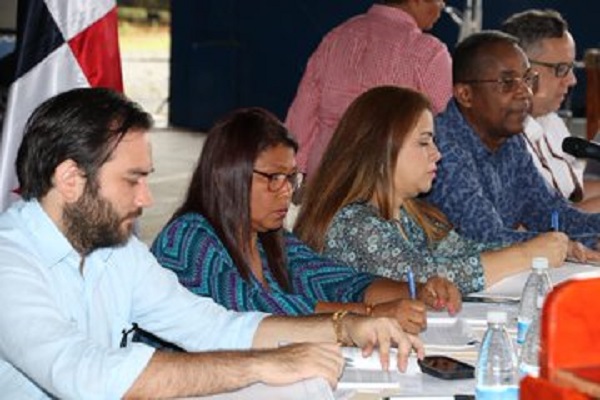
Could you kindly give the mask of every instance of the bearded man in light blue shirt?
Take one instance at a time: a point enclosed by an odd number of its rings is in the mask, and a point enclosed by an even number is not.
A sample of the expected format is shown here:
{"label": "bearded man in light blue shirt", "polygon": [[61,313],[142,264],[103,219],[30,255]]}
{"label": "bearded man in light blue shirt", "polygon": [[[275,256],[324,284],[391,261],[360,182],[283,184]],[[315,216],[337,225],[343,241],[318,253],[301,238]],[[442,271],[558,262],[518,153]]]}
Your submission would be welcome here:
{"label": "bearded man in light blue shirt", "polygon": [[[320,316],[299,319],[274,317],[259,313],[239,313],[226,310],[209,299],[194,295],[181,286],[172,272],[160,267],[144,245],[131,235],[135,220],[152,202],[147,180],[153,169],[148,131],[152,125],[150,116],[123,96],[106,89],[75,89],[52,98],[38,107],[28,122],[17,158],[17,170],[23,201],[14,204],[0,216],[0,374],[0,393],[8,398],[45,398],[49,397],[99,399],[129,397],[178,397],[232,391],[259,381],[277,386],[312,377],[324,377],[334,386],[344,363],[336,339],[362,346],[368,354],[376,345],[382,354],[382,365],[387,366],[389,346],[394,343],[400,347],[399,367],[403,369],[412,346],[422,355],[422,345],[418,339],[405,335],[395,321],[350,315]],[[142,343],[123,343],[123,335],[134,324],[185,349],[190,353],[172,353],[156,350]],[[269,350],[233,351],[239,349],[275,347],[280,342],[331,342],[297,344]]]}

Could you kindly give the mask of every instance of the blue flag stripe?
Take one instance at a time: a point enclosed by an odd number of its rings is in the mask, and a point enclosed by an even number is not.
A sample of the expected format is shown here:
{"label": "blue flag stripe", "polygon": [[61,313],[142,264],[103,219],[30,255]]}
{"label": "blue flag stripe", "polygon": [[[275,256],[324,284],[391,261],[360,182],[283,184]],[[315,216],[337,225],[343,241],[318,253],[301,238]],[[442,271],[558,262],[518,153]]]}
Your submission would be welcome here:
{"label": "blue flag stripe", "polygon": [[16,67],[15,80],[19,78],[29,71],[51,53],[63,44],[65,40],[43,0],[25,0],[18,3],[18,34],[22,39],[17,45],[28,50],[19,52],[20,48],[17,49],[18,58]]}

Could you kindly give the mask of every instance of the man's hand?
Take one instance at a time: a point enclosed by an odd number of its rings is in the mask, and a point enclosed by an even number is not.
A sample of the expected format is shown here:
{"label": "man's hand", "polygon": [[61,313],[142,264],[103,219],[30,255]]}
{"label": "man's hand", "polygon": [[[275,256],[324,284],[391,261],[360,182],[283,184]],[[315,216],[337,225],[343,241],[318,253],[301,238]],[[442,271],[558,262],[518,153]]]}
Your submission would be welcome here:
{"label": "man's hand", "polygon": [[345,336],[362,349],[363,356],[367,357],[371,355],[376,347],[378,348],[382,367],[385,371],[389,369],[389,359],[390,347],[397,346],[398,350],[398,367],[403,373],[406,369],[409,355],[414,348],[419,358],[424,357],[424,349],[423,344],[419,338],[405,333],[396,320],[388,318],[372,318],[349,314],[341,321],[344,328]]}
{"label": "man's hand", "polygon": [[424,285],[420,285],[417,295],[418,299],[435,310],[441,310],[446,309],[450,315],[454,315],[460,311],[462,307],[462,300],[460,292],[454,283],[443,277],[431,277]]}
{"label": "man's hand", "polygon": [[344,362],[339,345],[331,343],[298,343],[268,350],[261,350],[256,352],[257,358],[256,367],[261,381],[266,384],[278,386],[291,384],[306,379],[317,377],[321,377],[327,380],[331,387],[335,388],[343,370]]}
{"label": "man's hand", "polygon": [[426,317],[426,307],[421,301],[404,299],[402,300],[396,300],[374,305],[372,311],[372,316],[381,317],[387,317],[392,318],[399,322],[401,327],[408,333],[417,334],[426,329],[427,320]]}

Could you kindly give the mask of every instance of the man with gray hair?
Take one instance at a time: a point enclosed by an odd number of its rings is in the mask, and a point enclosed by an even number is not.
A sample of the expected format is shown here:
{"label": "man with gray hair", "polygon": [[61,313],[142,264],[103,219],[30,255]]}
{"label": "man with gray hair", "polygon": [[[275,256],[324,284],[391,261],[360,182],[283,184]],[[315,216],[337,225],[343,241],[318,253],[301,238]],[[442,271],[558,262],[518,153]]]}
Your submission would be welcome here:
{"label": "man with gray hair", "polygon": [[563,120],[556,113],[568,92],[578,82],[573,72],[575,56],[575,42],[568,29],[568,24],[558,11],[532,9],[512,15],[502,25],[502,30],[516,37],[524,50],[534,71],[539,74],[538,90],[533,94],[531,114],[526,122],[524,131],[527,147],[533,158],[534,163],[547,182],[566,198],[572,200],[576,206],[588,211],[600,212],[600,182],[584,180],[583,176],[585,162],[576,159],[562,151],[562,140],[571,135]]}

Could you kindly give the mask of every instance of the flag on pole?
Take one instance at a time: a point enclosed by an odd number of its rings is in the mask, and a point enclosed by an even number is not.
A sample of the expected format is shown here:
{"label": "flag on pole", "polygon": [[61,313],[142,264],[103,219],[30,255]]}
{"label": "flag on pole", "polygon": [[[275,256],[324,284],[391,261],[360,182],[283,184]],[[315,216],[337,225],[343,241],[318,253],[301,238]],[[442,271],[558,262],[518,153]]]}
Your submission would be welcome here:
{"label": "flag on pole", "polygon": [[117,15],[116,0],[20,0],[18,6],[17,24],[16,67],[15,79],[10,89],[0,142],[0,212],[6,209],[10,203],[18,197],[15,193],[18,187],[15,169],[15,161],[18,148],[21,142],[25,123],[35,108],[45,100],[61,92],[78,87],[108,87],[119,91],[123,90],[117,31]]}

